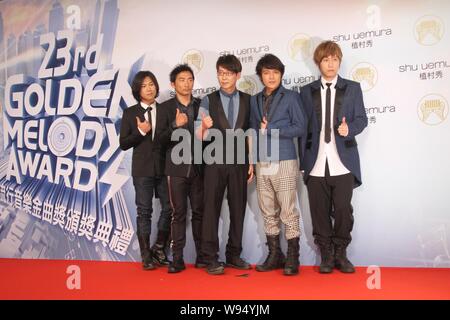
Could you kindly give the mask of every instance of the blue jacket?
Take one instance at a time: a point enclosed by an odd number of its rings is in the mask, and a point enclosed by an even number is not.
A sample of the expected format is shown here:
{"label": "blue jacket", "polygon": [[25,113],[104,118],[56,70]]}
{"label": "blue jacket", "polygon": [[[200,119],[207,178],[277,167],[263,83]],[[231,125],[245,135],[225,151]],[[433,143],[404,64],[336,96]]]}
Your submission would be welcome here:
{"label": "blue jacket", "polygon": [[[362,184],[359,155],[355,136],[362,132],[367,125],[368,121],[364,105],[361,87],[359,83],[338,77],[336,85],[336,92],[334,110],[334,118],[332,126],[335,132],[335,137],[338,154],[345,167],[354,175],[355,179],[354,188]],[[300,94],[308,121],[308,131],[306,140],[302,141],[301,155],[301,168],[304,169],[304,181],[306,183],[318,157],[319,141],[322,124],[321,83],[319,79],[303,87]],[[347,137],[341,137],[337,131],[343,117],[345,117],[349,128],[349,133]]]}
{"label": "blue jacket", "polygon": [[[267,118],[268,123],[267,130],[267,144],[269,148],[273,139],[271,129],[278,129],[279,137],[279,141],[278,157],[273,157],[273,152],[270,161],[277,161],[297,159],[298,155],[295,147],[294,140],[306,135],[306,118],[302,107],[300,97],[298,93],[280,86],[272,101]],[[251,97],[250,104],[251,108],[250,123],[250,127],[258,131],[263,118],[263,91]],[[258,154],[258,161],[263,160]],[[254,147],[256,142],[252,142]]]}

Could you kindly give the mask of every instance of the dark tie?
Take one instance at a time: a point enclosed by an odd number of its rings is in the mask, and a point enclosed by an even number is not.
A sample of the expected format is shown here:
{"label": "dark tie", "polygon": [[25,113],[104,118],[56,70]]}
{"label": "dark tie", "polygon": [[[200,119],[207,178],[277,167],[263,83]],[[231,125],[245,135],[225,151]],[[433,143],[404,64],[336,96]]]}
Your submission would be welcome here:
{"label": "dark tie", "polygon": [[263,109],[263,116],[267,118],[270,110],[270,106],[273,98],[273,94],[267,95],[264,92],[263,94],[264,98]]}
{"label": "dark tie", "polygon": [[230,128],[234,129],[234,103],[233,98],[236,93],[236,91],[231,94],[228,94],[222,91],[222,94],[227,97],[229,98],[228,108],[228,112],[227,117],[230,127]]}
{"label": "dark tie", "polygon": [[[151,123],[151,113],[152,107],[148,106],[147,108],[142,107],[143,111],[144,119],[144,121],[147,120]],[[145,116],[146,112],[147,114],[147,119]]]}
{"label": "dark tie", "polygon": [[325,123],[325,142],[328,143],[331,141],[331,127],[330,123],[331,113],[331,91],[330,87],[332,83],[326,83],[327,87],[326,92],[326,104]]}
{"label": "dark tie", "polygon": [[153,107],[148,106],[150,107],[147,108],[147,112],[148,122],[152,125],[152,129],[153,129],[152,118],[152,113]]}

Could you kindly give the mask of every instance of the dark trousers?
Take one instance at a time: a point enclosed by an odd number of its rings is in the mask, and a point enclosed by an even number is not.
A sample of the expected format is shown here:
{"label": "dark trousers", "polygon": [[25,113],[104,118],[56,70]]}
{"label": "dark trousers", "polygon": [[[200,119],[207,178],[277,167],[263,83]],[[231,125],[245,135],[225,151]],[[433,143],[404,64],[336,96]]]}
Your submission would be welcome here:
{"label": "dark trousers", "polygon": [[138,237],[146,237],[150,242],[149,237],[151,233],[151,224],[153,209],[152,202],[153,204],[153,195],[158,194],[161,206],[161,210],[158,225],[158,230],[167,232],[169,231],[171,219],[172,211],[170,204],[168,190],[167,179],[165,176],[153,177],[139,177],[133,176],[133,182],[135,189],[135,201],[137,209],[137,233]]}
{"label": "dark trousers", "polygon": [[183,257],[183,251],[186,241],[186,229],[187,205],[187,198],[189,198],[192,212],[192,216],[191,221],[193,237],[196,249],[197,259],[200,254],[203,207],[203,175],[196,175],[193,177],[178,177],[172,176],[168,177],[170,198],[173,210],[173,213],[171,225],[172,247],[174,258],[179,259]]}
{"label": "dark trousers", "polygon": [[205,261],[211,262],[218,259],[219,244],[218,233],[219,222],[225,190],[227,189],[227,197],[230,215],[230,223],[226,253],[226,257],[233,257],[240,256],[242,249],[242,244],[243,228],[247,199],[247,179],[248,165],[208,165],[205,167],[204,180],[204,210],[202,226],[202,251]]}
{"label": "dark trousers", "polygon": [[[354,221],[351,201],[353,190],[354,176],[350,173],[337,176],[330,176],[327,163],[325,173],[325,177],[318,177],[310,176],[307,183],[314,238],[317,245],[322,246],[327,246],[333,243],[337,245],[347,247],[351,240],[351,233]],[[334,225],[333,227],[332,216],[334,219]]]}

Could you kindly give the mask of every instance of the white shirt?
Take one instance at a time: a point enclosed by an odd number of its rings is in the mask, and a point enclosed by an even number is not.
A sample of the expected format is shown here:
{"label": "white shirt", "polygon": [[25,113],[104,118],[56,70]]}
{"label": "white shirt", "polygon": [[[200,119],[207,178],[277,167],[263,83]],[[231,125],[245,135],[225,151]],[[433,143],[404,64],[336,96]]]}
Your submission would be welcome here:
{"label": "white shirt", "polygon": [[[146,111],[148,107],[151,107],[152,108],[150,112],[151,114],[152,122],[151,124],[152,138],[154,138],[155,131],[156,127],[156,102],[155,102],[150,105],[144,104],[141,100],[140,104]],[[148,120],[148,113],[146,112],[145,111],[144,116],[147,122]],[[142,130],[138,128],[139,132],[144,136],[146,135],[146,133],[142,131]]]}
{"label": "white shirt", "polygon": [[[346,174],[350,172],[343,164],[338,154],[335,139],[335,130],[333,129],[334,107],[336,91],[335,87],[337,82],[337,76],[331,81],[327,81],[321,77],[321,96],[322,118],[322,125],[320,133],[319,147],[317,159],[313,168],[310,174],[312,176],[321,177],[325,177],[325,166],[327,160],[328,162],[330,176],[334,176]],[[331,83],[333,84],[330,86],[331,94],[331,116],[330,123],[332,127],[331,132],[331,139],[329,143],[326,143],[324,139],[325,135],[325,126],[326,104],[326,93],[327,87],[326,83]]]}

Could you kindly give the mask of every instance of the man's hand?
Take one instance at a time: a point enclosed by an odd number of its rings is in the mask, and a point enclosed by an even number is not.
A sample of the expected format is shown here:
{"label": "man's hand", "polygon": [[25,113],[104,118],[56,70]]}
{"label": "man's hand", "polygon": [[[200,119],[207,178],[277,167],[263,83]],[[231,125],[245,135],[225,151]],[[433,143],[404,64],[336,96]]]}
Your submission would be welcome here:
{"label": "man's hand", "polygon": [[341,136],[345,137],[348,136],[349,131],[348,126],[346,122],[346,118],[344,117],[343,116],[342,121],[338,128],[338,132]]}
{"label": "man's hand", "polygon": [[205,116],[205,115],[202,111],[201,115],[202,121],[202,126],[203,130],[206,130],[212,127],[213,125],[213,121],[211,117],[209,116]]}
{"label": "man's hand", "polygon": [[188,122],[188,118],[186,114],[185,113],[181,113],[179,109],[177,107],[176,112],[176,117],[175,122],[176,120],[176,126],[179,127],[183,126]]}
{"label": "man's hand", "polygon": [[264,116],[260,125],[260,128],[265,130],[267,127],[268,123],[266,117]]}
{"label": "man's hand", "polygon": [[139,118],[140,117],[136,117],[137,122],[137,126],[140,130],[146,134],[151,130],[151,124],[146,120],[141,122]]}
{"label": "man's hand", "polygon": [[251,183],[252,179],[253,181],[254,173],[254,166],[251,164],[249,164],[248,175],[247,183]]}

